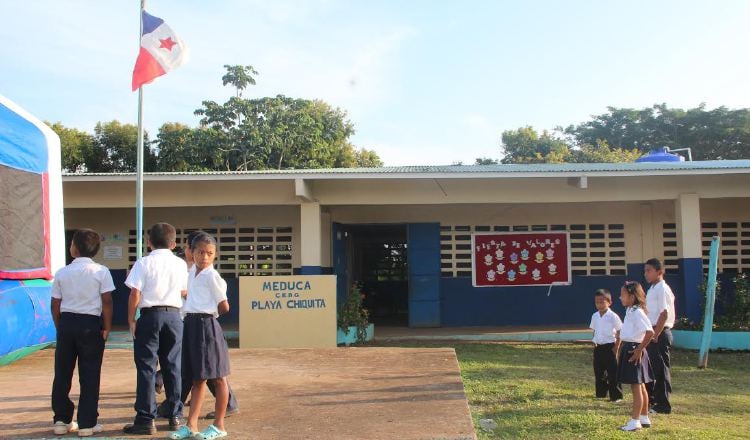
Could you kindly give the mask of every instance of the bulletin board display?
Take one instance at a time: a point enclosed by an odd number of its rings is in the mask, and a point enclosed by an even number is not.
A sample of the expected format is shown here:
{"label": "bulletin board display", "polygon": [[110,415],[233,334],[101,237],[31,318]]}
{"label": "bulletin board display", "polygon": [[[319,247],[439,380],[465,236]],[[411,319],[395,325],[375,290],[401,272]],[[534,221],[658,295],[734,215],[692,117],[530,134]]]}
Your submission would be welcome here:
{"label": "bulletin board display", "polygon": [[569,232],[496,232],[492,233],[472,233],[472,282],[474,287],[536,286],[567,285],[572,284]]}

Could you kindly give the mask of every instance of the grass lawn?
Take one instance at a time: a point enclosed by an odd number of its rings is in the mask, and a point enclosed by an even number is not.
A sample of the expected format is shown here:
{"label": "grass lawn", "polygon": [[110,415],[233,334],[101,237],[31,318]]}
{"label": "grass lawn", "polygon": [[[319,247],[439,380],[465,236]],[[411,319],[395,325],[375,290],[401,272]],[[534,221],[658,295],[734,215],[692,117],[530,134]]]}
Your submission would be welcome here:
{"label": "grass lawn", "polygon": [[[632,399],[628,385],[624,390],[624,402],[617,404],[594,397],[592,347],[584,344],[479,343],[445,344],[417,344],[413,346],[454,346],[457,353],[464,385],[478,437],[482,439],[512,439],[516,438],[547,439],[588,438],[594,439],[647,438],[694,439],[750,438],[750,353],[710,353],[709,368],[703,371],[696,368],[697,353],[679,350],[673,351],[673,414],[652,416],[653,427],[636,433],[619,432],[618,427],[627,421]],[[492,433],[479,429],[479,419],[492,419],[499,425]]]}

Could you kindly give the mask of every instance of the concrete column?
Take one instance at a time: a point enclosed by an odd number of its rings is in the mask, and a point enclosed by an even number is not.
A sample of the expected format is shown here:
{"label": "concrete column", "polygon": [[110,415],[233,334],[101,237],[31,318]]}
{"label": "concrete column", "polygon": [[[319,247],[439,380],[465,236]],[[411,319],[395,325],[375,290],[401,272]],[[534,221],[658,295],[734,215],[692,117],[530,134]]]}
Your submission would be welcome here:
{"label": "concrete column", "polygon": [[330,273],[332,270],[332,259],[331,255],[332,247],[332,238],[331,236],[332,232],[331,213],[326,210],[322,210],[321,215],[321,265],[325,273]]}
{"label": "concrete column", "polygon": [[702,258],[700,207],[699,205],[700,201],[698,194],[691,193],[689,194],[680,194],[675,204],[675,213],[678,241],[678,256],[681,258]]}
{"label": "concrete column", "polygon": [[701,307],[702,295],[700,291],[700,285],[703,279],[702,260],[702,249],[700,209],[700,197],[694,193],[680,194],[675,203],[675,214],[678,244],[678,265],[681,280],[683,284],[685,303],[683,307],[683,312],[679,312],[679,303],[678,307],[678,315],[686,314],[691,321],[700,322],[701,318]]}
{"label": "concrete column", "polygon": [[648,259],[654,257],[655,253],[655,248],[654,244],[656,239],[654,230],[653,211],[653,207],[651,203],[642,203],[640,206],[641,244],[641,257],[639,262],[642,263]]}
{"label": "concrete column", "polygon": [[300,204],[300,245],[301,263],[300,274],[307,275],[322,274],[321,262],[322,262],[321,213],[320,204],[317,202],[310,202]]}
{"label": "concrete column", "polygon": [[[640,241],[631,240],[636,243],[626,249],[627,262],[626,271],[626,279],[633,280],[643,281],[644,263],[647,259],[655,257],[655,240],[660,239],[656,237],[654,221],[653,205],[650,201],[639,204],[638,231],[640,237]],[[631,233],[627,230],[627,234]]]}

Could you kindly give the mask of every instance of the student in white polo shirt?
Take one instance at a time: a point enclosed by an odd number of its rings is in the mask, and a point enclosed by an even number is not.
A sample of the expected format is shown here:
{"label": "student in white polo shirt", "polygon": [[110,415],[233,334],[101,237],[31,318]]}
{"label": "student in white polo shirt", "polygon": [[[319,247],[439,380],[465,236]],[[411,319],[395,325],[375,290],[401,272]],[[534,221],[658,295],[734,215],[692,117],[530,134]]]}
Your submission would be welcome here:
{"label": "student in white polo shirt", "polygon": [[[74,233],[70,247],[70,254],[74,259],[72,263],[56,272],[52,288],[51,310],[57,333],[54,368],[55,372],[51,396],[55,434],[62,435],[79,429],[79,436],[90,436],[103,430],[98,422],[98,406],[102,360],[106,340],[111,329],[112,317],[112,299],[111,292],[115,289],[109,269],[92,261],[100,247],[100,235],[91,229],[81,229]],[[76,360],[78,364],[80,392],[77,423],[72,420],[75,407],[69,396]]]}
{"label": "student in white polo shirt", "polygon": [[670,287],[664,280],[664,272],[661,261],[653,257],[644,264],[644,275],[646,280],[651,286],[646,293],[646,301],[649,319],[654,329],[654,339],[648,347],[649,355],[654,373],[654,382],[647,387],[651,412],[666,414],[671,413],[672,409],[670,401],[670,396],[672,391],[671,378],[671,365],[670,352],[673,342],[672,329],[675,319],[675,297]]}
{"label": "student in white polo shirt", "polygon": [[[162,372],[166,397],[165,408],[169,416],[169,429],[173,430],[180,426],[183,406],[180,396],[181,384],[181,356],[183,325],[180,313],[187,287],[187,267],[185,262],[170,251],[175,247],[176,229],[168,223],[157,223],[149,230],[149,245],[152,250],[149,255],[137,260],[124,283],[131,288],[128,306],[128,321],[134,341],[134,358],[137,371],[136,415],[133,423],[125,426],[123,432],[130,434],[153,434],[157,431],[154,422],[157,414],[155,399],[155,379],[158,360]],[[140,317],[135,321],[136,309],[140,309]]]}
{"label": "student in white polo shirt", "polygon": [[597,398],[605,398],[609,394],[610,401],[616,402],[622,400],[622,388],[617,379],[617,355],[619,350],[620,342],[616,337],[617,333],[622,327],[622,322],[619,316],[609,308],[612,303],[611,292],[606,289],[597,289],[594,297],[597,310],[592,316],[590,326],[593,331],[593,340],[594,346],[593,363],[595,378],[595,392]]}

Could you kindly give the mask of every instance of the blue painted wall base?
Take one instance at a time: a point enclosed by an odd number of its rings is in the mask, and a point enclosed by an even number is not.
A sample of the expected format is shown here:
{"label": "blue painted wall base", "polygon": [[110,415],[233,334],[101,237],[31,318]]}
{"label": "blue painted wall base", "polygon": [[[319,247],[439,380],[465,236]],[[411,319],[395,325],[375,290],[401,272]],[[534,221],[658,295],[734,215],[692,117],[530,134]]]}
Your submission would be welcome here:
{"label": "blue painted wall base", "polygon": [[627,276],[573,276],[573,286],[554,286],[547,297],[548,286],[515,287],[473,288],[470,277],[441,279],[442,307],[442,325],[446,327],[475,326],[542,325],[546,326],[560,324],[588,325],[595,310],[594,301],[594,292],[600,288],[607,288],[613,293],[614,301],[612,309],[621,316],[625,314],[619,300],[619,290]]}
{"label": "blue painted wall base", "polygon": [[320,266],[301,266],[300,269],[299,274],[302,275],[322,275],[323,273],[323,268]]}
{"label": "blue painted wall base", "polygon": [[703,264],[701,258],[683,258],[678,260],[679,273],[681,278],[684,295],[683,299],[684,309],[676,311],[678,316],[687,316],[689,320],[696,322],[701,322],[703,311],[701,306],[704,301],[704,295],[700,288],[703,281]]}

